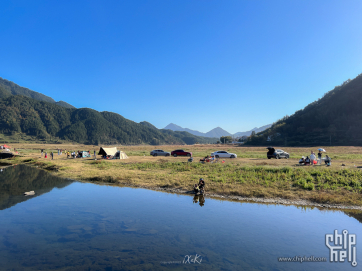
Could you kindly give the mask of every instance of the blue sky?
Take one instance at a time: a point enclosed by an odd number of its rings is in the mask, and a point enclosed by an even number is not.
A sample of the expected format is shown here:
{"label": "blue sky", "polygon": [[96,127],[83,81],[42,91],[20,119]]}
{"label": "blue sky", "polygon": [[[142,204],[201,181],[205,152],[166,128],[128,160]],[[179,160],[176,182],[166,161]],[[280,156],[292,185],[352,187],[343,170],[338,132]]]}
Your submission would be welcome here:
{"label": "blue sky", "polygon": [[38,1],[1,1],[0,6],[0,77],[52,97],[56,100],[64,100],[77,107],[87,107],[102,111],[111,111],[137,122],[146,120],[161,129],[171,122],[181,126],[205,132],[219,126],[232,133],[243,131],[271,123],[304,107],[349,78],[353,78],[362,72],[362,0],[323,0],[263,1],[259,0],[217,1],[178,0],[154,1]]}

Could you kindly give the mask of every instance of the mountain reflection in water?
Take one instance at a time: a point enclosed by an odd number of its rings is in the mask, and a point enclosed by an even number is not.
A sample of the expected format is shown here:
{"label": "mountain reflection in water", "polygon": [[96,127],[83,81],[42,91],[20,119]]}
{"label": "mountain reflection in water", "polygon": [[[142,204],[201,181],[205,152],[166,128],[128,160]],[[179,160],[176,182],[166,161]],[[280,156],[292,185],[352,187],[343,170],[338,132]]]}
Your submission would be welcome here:
{"label": "mountain reflection in water", "polygon": [[[277,257],[312,256],[329,258],[329,250],[325,244],[325,235],[333,233],[336,229],[340,232],[345,229],[359,238],[362,231],[361,213],[357,211],[323,210],[317,208],[266,204],[244,203],[214,199],[200,195],[196,196],[187,194],[183,195],[140,189],[75,182],[58,178],[38,169],[20,166],[0,172],[0,217],[0,270],[172,270],[278,270],[282,271],[297,270],[358,270],[362,256],[362,251],[358,241],[357,254],[358,268],[353,268],[349,262],[342,263],[320,262],[279,262]],[[33,190],[37,193],[34,197],[26,197],[22,193]]]}
{"label": "mountain reflection in water", "polygon": [[[3,169],[0,173],[0,211],[11,207],[19,203],[41,195],[49,192],[54,188],[62,188],[72,183],[72,181],[68,179],[61,178],[54,176],[47,172],[43,170],[38,169],[23,165],[19,165],[13,167],[13,166]],[[35,196],[24,196],[25,191],[35,191]]]}

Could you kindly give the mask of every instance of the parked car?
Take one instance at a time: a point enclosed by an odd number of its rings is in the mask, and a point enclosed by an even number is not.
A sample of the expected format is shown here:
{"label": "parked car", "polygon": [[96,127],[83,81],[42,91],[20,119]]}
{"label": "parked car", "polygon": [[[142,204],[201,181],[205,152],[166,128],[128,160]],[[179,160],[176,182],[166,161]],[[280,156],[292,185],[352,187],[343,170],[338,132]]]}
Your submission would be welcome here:
{"label": "parked car", "polygon": [[191,158],[192,154],[191,152],[187,152],[181,149],[177,149],[179,150],[175,150],[171,152],[171,155],[175,156],[173,157],[182,156],[190,156]]}
{"label": "parked car", "polygon": [[272,147],[268,147],[267,150],[268,148],[267,157],[268,159],[275,158],[277,159],[284,158],[288,159],[289,157],[289,153],[286,152],[280,149],[276,149]]}
{"label": "parked car", "polygon": [[170,156],[170,153],[168,152],[166,152],[162,150],[154,150],[150,152],[150,155],[153,156]]}
{"label": "parked car", "polygon": [[229,153],[226,151],[218,151],[211,153],[211,156],[215,156],[215,158],[237,158],[237,155],[233,153]]}

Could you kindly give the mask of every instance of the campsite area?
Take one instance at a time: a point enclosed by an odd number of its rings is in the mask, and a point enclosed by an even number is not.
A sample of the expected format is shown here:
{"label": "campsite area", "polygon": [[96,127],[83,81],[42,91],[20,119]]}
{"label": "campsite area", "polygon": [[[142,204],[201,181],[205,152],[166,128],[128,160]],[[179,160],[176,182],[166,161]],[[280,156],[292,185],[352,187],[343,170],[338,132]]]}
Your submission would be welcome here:
{"label": "campsite area", "polygon": [[[289,159],[267,159],[266,155],[267,151],[265,147],[249,147],[230,145],[189,145],[177,146],[173,145],[161,146],[142,145],[138,146],[113,146],[127,155],[128,159],[104,159],[99,155],[94,160],[93,151],[99,152],[101,146],[61,144],[57,145],[27,144],[12,144],[11,148],[15,148],[19,155],[7,161],[15,164],[24,163],[46,169],[59,176],[89,182],[103,182],[109,184],[123,186],[176,190],[185,192],[191,190],[193,185],[198,182],[199,178],[204,178],[206,183],[206,193],[221,196],[237,196],[249,198],[296,200],[305,200],[313,203],[324,204],[336,204],[362,206],[362,168],[362,147],[331,147],[323,146],[303,148],[280,147],[291,155]],[[312,150],[316,152],[319,147],[325,148],[332,161],[331,166],[319,165],[299,166],[298,161],[301,157],[309,155]],[[171,152],[176,149],[182,149],[192,152],[195,160],[191,163],[187,162],[188,157],[152,157],[149,152],[155,149],[160,149]],[[217,163],[199,163],[199,160],[217,150],[223,150],[237,154],[237,159],[223,158]],[[64,151],[90,151],[91,158],[84,158],[68,159]],[[42,148],[45,152],[54,152],[54,159],[41,157]],[[58,149],[64,150],[62,155],[57,154]]]}

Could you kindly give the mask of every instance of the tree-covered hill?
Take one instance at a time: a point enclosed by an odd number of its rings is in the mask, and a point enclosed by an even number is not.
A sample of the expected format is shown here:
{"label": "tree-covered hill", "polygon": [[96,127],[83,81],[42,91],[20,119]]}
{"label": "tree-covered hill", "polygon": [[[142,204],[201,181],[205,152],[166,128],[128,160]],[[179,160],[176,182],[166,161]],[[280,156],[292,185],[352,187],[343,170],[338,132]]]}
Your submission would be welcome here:
{"label": "tree-covered hill", "polygon": [[168,129],[161,129],[162,132],[166,134],[171,135],[175,137],[180,139],[187,144],[193,144],[198,143],[200,144],[215,143],[219,140],[218,138],[214,138],[197,136],[185,131],[172,131]]}
{"label": "tree-covered hill", "polygon": [[308,105],[303,109],[295,112],[292,116],[286,117],[276,122],[269,129],[248,138],[247,144],[252,145],[286,145],[291,146],[324,145],[362,145],[362,73],[353,80],[349,79],[339,86],[328,92],[320,99]]}
{"label": "tree-covered hill", "polygon": [[63,107],[56,104],[37,100],[19,95],[11,95],[6,98],[0,99],[0,133],[5,135],[24,134],[42,140],[46,140],[49,138],[58,138],[62,140],[70,141],[87,144],[152,144],[156,145],[161,144],[183,144],[206,143],[215,143],[210,138],[196,137],[188,133],[180,135],[173,132],[167,132],[142,124],[134,122],[125,118],[118,114],[110,112],[99,112],[95,110],[86,108],[76,109]]}
{"label": "tree-covered hill", "polygon": [[20,95],[35,99],[36,100],[43,101],[51,103],[55,103],[61,106],[68,108],[75,108],[75,107],[63,101],[56,102],[54,99],[45,95],[29,89],[24,87],[22,87],[12,82],[7,80],[0,77],[0,98],[4,98],[8,97],[12,95]]}
{"label": "tree-covered hill", "polygon": [[150,123],[146,121],[142,121],[141,123],[140,121],[140,124],[150,128],[157,129],[155,126]]}

